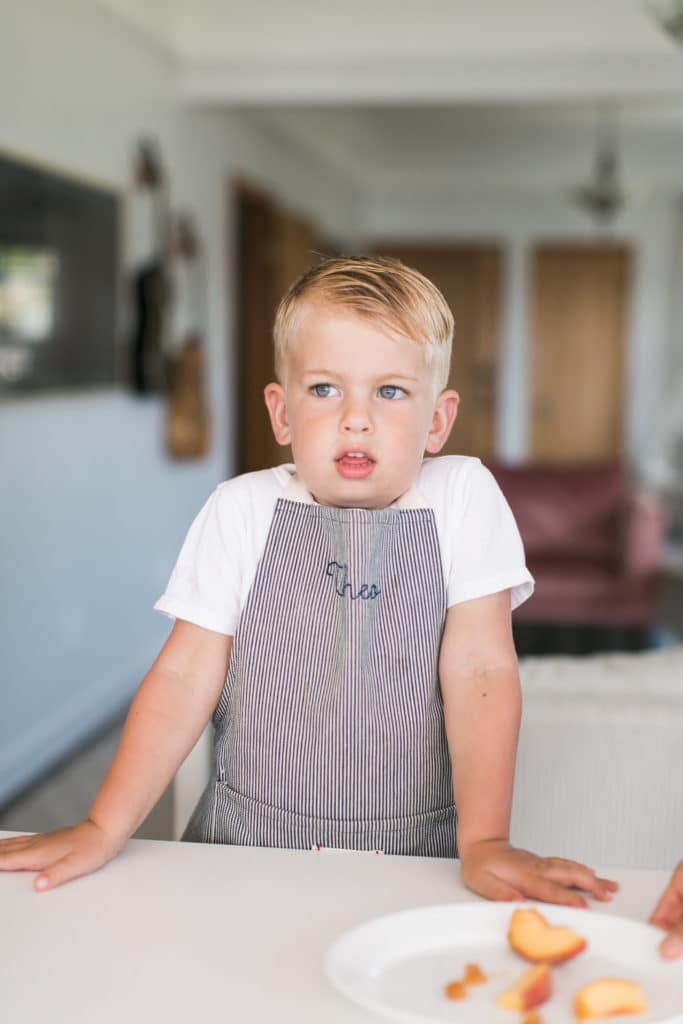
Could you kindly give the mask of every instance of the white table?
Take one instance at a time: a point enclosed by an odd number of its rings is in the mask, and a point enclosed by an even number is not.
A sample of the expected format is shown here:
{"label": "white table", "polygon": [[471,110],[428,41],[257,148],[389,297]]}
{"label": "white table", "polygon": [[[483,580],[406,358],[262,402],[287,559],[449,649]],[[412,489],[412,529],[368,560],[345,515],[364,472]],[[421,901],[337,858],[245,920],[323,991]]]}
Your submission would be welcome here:
{"label": "white table", "polygon": [[[347,929],[375,916],[423,905],[478,899],[460,885],[457,863],[444,860],[335,853],[315,853],[132,840],[119,857],[97,873],[42,895],[32,891],[33,873],[0,873],[0,1018],[4,1021],[99,1024],[196,1022],[354,1024],[378,1019],[357,1009],[330,987],[322,971],[323,956],[332,942]],[[595,913],[609,912],[645,921],[668,877],[660,871],[603,871],[621,883],[621,890],[609,906],[594,903]]]}

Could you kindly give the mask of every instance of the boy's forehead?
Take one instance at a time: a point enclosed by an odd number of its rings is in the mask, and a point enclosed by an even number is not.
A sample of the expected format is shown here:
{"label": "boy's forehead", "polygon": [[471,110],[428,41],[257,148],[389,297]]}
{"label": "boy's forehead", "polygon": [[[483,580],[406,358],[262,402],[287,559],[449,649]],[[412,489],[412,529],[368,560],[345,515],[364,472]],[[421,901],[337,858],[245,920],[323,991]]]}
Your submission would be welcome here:
{"label": "boy's forehead", "polygon": [[381,323],[379,317],[374,317],[370,314],[365,315],[349,306],[339,303],[333,303],[314,298],[304,301],[299,309],[294,328],[294,335],[306,335],[317,334],[333,331],[338,325],[341,329],[361,331],[379,331],[389,336],[390,332],[386,326]]}
{"label": "boy's forehead", "polygon": [[406,358],[412,362],[421,363],[426,361],[425,346],[408,338],[382,321],[369,315],[365,316],[344,306],[310,302],[302,309],[289,339],[288,355],[300,363],[324,351],[331,355],[338,353],[343,357],[351,347],[358,345],[362,347],[362,354],[369,357],[379,348],[402,360]]}

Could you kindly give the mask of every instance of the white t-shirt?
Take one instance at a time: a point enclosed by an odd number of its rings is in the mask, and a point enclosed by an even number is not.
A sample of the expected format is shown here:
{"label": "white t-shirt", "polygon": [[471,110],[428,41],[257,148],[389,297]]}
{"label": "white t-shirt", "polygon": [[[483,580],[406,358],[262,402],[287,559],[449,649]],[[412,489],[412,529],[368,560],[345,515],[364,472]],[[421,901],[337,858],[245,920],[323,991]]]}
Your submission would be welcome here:
{"label": "white t-shirt", "polygon": [[[296,468],[290,464],[238,476],[217,486],[189,529],[166,590],[154,607],[165,614],[226,635],[234,635],[262,554],[277,500],[288,487],[286,496],[305,501],[313,500],[302,487],[291,488]],[[509,588],[512,610],[532,595],[534,582],[525,565],[523,546],[513,515],[495,479],[477,458],[463,456],[446,456],[424,460],[414,486],[397,505],[433,508],[437,528],[448,606]]]}

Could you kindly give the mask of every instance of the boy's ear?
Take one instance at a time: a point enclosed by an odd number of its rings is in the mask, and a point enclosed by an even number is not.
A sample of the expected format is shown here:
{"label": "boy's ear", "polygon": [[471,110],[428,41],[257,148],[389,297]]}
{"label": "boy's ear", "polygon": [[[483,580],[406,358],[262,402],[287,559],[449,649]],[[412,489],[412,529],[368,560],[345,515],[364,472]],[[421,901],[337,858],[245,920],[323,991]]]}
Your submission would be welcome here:
{"label": "boy's ear", "polygon": [[445,390],[438,395],[425,448],[427,452],[435,454],[439,452],[447,440],[456,417],[459,403],[459,394],[453,390]]}
{"label": "boy's ear", "polygon": [[284,390],[279,383],[269,383],[264,390],[264,396],[270,419],[273,432],[276,442],[282,445],[290,444],[291,438],[287,416]]}

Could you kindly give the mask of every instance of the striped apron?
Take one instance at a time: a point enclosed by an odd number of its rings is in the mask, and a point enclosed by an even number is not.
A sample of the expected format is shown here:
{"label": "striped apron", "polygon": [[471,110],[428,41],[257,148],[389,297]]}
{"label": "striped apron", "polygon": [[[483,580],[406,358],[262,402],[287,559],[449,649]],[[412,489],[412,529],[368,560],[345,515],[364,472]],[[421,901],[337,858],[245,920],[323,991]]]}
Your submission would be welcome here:
{"label": "striped apron", "polygon": [[393,506],[383,510],[343,509],[290,499],[288,488],[278,501],[258,568],[235,634],[227,679],[213,717],[215,729],[214,772],[182,838],[190,841],[310,849],[317,846],[443,857],[456,857],[455,822],[451,774],[437,669],[446,605],[444,580],[434,514],[429,508]]}

